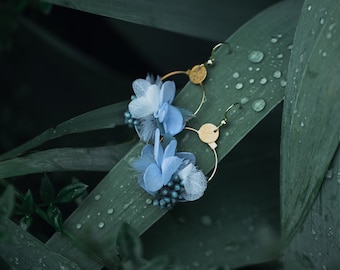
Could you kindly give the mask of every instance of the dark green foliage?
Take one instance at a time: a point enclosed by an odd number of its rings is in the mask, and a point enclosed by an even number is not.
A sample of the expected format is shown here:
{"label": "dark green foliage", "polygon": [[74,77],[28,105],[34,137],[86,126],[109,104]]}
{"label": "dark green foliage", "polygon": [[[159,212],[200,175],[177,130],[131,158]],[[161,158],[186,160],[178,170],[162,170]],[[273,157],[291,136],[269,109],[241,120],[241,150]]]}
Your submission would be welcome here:
{"label": "dark green foliage", "polygon": [[42,178],[39,192],[41,200],[45,203],[49,203],[53,201],[55,197],[55,189],[46,173]]}
{"label": "dark green foliage", "polygon": [[81,183],[73,183],[61,189],[58,193],[54,201],[56,203],[67,203],[73,201],[83,194],[86,190],[88,186],[88,185]]}

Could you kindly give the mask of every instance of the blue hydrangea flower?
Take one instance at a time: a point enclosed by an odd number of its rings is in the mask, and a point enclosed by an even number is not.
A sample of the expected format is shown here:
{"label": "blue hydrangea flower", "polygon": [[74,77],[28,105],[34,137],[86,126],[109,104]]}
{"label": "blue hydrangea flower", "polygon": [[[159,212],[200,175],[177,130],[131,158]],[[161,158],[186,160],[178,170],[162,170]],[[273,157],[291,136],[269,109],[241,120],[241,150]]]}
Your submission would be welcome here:
{"label": "blue hydrangea flower", "polygon": [[170,142],[164,146],[161,145],[160,140],[160,133],[159,129],[156,129],[155,134],[155,142],[153,146],[149,144],[145,145],[140,156],[132,165],[141,175],[139,181],[139,183],[144,190],[156,197],[154,204],[164,206],[163,208],[171,208],[176,201],[191,201],[196,200],[202,196],[207,186],[207,181],[204,173],[196,168],[195,163],[195,157],[192,153],[186,152],[176,152],[177,142],[174,138],[170,140]]}
{"label": "blue hydrangea flower", "polygon": [[149,75],[144,79],[137,79],[131,84],[135,95],[129,104],[128,107],[129,112],[127,112],[130,122],[133,123],[141,140],[148,142],[153,139],[156,128],[160,129],[162,135],[168,134],[174,136],[183,130],[185,123],[185,119],[189,117],[189,113],[179,109],[175,106],[171,105],[175,96],[176,89],[175,84],[173,81],[162,82],[159,77],[155,80]]}

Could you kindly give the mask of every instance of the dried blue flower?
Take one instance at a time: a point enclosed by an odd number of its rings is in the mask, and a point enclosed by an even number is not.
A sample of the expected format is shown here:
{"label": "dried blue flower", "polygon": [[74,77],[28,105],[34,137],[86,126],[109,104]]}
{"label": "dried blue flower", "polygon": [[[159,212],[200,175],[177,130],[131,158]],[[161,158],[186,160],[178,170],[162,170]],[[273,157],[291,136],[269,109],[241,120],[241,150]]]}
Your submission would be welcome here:
{"label": "dried blue flower", "polygon": [[155,134],[155,141],[154,145],[147,144],[143,149],[140,157],[134,161],[133,166],[141,175],[139,183],[144,190],[156,197],[153,204],[169,209],[178,201],[191,201],[196,200],[202,196],[207,186],[207,181],[204,173],[196,168],[195,163],[196,162],[195,157],[192,153],[186,152],[180,152],[176,153],[177,141],[173,138],[164,148],[160,142],[160,133],[159,129],[156,129]]}
{"label": "dried blue flower", "polygon": [[176,90],[175,83],[171,81],[162,82],[158,76],[155,81],[153,77],[148,75],[145,79],[138,79],[133,82],[132,85],[135,95],[128,106],[129,113],[125,115],[127,124],[134,125],[141,140],[148,142],[153,139],[156,128],[160,129],[162,135],[168,134],[174,136],[183,130],[185,124],[185,120],[190,114],[172,105]]}

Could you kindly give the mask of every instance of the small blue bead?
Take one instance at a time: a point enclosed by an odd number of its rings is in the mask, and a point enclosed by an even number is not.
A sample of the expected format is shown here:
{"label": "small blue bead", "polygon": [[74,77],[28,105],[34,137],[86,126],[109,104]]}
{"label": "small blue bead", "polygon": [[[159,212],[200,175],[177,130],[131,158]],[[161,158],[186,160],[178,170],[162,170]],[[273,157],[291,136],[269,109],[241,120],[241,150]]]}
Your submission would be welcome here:
{"label": "small blue bead", "polygon": [[139,124],[139,120],[135,119],[134,118],[133,124],[136,126],[140,125]]}
{"label": "small blue bead", "polygon": [[176,184],[174,187],[175,192],[176,191],[179,191],[181,189],[180,185]]}
{"label": "small blue bead", "polygon": [[159,202],[160,205],[163,206],[167,203],[163,200],[165,199],[160,199]]}
{"label": "small blue bead", "polygon": [[168,187],[172,187],[174,185],[173,181],[169,181],[167,185]]}
{"label": "small blue bead", "polygon": [[135,97],[137,96],[133,95],[131,96],[131,100],[133,100],[137,98]]}
{"label": "small blue bead", "polygon": [[154,206],[158,206],[159,204],[159,200],[154,200],[153,203]]}
{"label": "small blue bead", "polygon": [[184,196],[180,195],[178,196],[178,200],[182,200],[184,198],[182,197]]}
{"label": "small blue bead", "polygon": [[161,191],[161,193],[164,197],[165,196],[168,194],[168,190],[164,189]]}
{"label": "small blue bead", "polygon": [[172,198],[177,198],[178,197],[178,193],[175,191],[174,190],[171,194]]}
{"label": "small blue bead", "polygon": [[177,200],[174,198],[172,198],[171,201],[174,205],[175,204]]}
{"label": "small blue bead", "polygon": [[171,201],[169,197],[165,197],[163,200],[165,201],[163,202],[169,203]]}
{"label": "small blue bead", "polygon": [[128,111],[127,110],[124,114],[125,117],[127,118],[131,118],[131,113]]}
{"label": "small blue bead", "polygon": [[133,124],[133,119],[129,118],[131,119],[128,119],[128,123],[131,124]]}

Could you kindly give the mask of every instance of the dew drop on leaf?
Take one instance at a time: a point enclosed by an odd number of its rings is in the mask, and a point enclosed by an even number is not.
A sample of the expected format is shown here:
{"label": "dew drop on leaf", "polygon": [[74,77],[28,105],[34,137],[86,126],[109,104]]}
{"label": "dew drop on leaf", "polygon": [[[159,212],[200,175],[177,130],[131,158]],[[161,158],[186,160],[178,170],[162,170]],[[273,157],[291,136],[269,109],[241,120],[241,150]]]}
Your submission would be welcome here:
{"label": "dew drop on leaf", "polygon": [[241,83],[237,83],[235,86],[236,89],[239,90],[243,88],[243,84]]}
{"label": "dew drop on leaf", "polygon": [[107,211],[107,214],[113,214],[114,213],[114,209],[113,208],[109,208]]}
{"label": "dew drop on leaf", "polygon": [[212,225],[212,218],[210,216],[206,215],[205,215],[201,217],[201,221],[203,225],[208,226]]}
{"label": "dew drop on leaf", "polygon": [[264,77],[260,79],[260,84],[264,85],[265,84],[267,83],[267,79]]}
{"label": "dew drop on leaf", "polygon": [[94,200],[98,201],[99,200],[101,199],[101,195],[99,194],[97,194],[94,198]]}
{"label": "dew drop on leaf", "polygon": [[283,54],[282,53],[278,53],[280,54],[277,54],[277,58],[279,59],[283,58]]}
{"label": "dew drop on leaf", "polygon": [[282,75],[280,70],[276,70],[275,72],[274,70],[273,77],[276,78],[280,78],[281,76]]}
{"label": "dew drop on leaf", "polygon": [[278,38],[274,37],[272,37],[270,41],[272,41],[270,42],[274,44],[278,42]]}
{"label": "dew drop on leaf", "polygon": [[76,229],[80,229],[82,226],[83,225],[79,223],[77,224],[76,225]]}
{"label": "dew drop on leaf", "polygon": [[252,107],[254,111],[258,112],[262,111],[265,107],[266,104],[264,99],[259,99],[255,100],[252,104]]}
{"label": "dew drop on leaf", "polygon": [[264,58],[264,53],[261,51],[253,51],[248,54],[248,60],[253,63],[260,63]]}
{"label": "dew drop on leaf", "polygon": [[101,228],[103,228],[105,226],[104,222],[100,222],[99,224],[98,222],[98,227]]}
{"label": "dew drop on leaf", "polygon": [[243,97],[243,99],[242,97],[240,101],[242,105],[246,104],[249,100],[249,98],[247,97]]}
{"label": "dew drop on leaf", "polygon": [[239,78],[240,76],[241,75],[237,72],[233,73],[232,77],[233,75],[233,78]]}
{"label": "dew drop on leaf", "polygon": [[252,78],[250,80],[249,78],[249,83],[252,84],[256,81]]}
{"label": "dew drop on leaf", "polygon": [[281,86],[284,87],[288,84],[287,83],[286,80],[281,80],[280,83]]}

